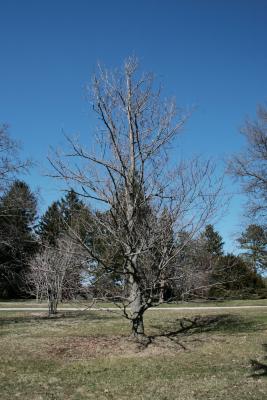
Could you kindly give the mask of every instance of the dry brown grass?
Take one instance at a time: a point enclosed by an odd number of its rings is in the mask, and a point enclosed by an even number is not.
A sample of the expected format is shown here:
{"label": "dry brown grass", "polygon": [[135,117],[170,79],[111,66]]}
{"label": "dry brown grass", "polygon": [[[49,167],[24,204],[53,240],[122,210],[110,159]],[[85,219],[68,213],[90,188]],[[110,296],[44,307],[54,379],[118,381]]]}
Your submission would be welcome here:
{"label": "dry brown grass", "polygon": [[180,318],[194,319],[196,313],[192,311],[177,314],[175,311],[155,312],[146,315],[147,332],[152,340],[148,346],[139,345],[128,339],[128,324],[115,313],[95,313],[77,314],[71,313],[48,320],[43,314],[33,315],[19,313],[12,314],[8,313],[0,315],[0,342],[1,352],[0,375],[0,400],[50,400],[54,399],[75,400],[93,399],[98,400],[141,400],[214,400],[266,400],[267,381],[264,377],[256,379],[251,377],[250,358],[262,359],[264,354],[261,345],[267,341],[267,312],[262,310],[253,311],[236,311],[226,315],[219,312],[202,312],[197,325],[181,332]]}

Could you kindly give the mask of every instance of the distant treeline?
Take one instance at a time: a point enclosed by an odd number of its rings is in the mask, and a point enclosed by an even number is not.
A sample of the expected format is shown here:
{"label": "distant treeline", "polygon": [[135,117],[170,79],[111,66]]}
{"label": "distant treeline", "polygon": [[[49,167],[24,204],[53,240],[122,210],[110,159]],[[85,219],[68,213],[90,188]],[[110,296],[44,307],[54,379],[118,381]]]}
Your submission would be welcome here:
{"label": "distant treeline", "polygon": [[[101,242],[101,226],[96,226],[96,222],[109,217],[107,212],[94,211],[82,201],[72,188],[61,200],[52,203],[41,217],[37,216],[37,197],[25,182],[16,180],[6,188],[0,200],[0,230],[1,234],[0,251],[0,297],[5,299],[35,297],[45,300],[51,296],[57,301],[78,298],[120,299],[127,290],[124,274],[120,272],[123,268],[120,250],[115,243],[106,243],[106,239]],[[169,247],[179,246],[179,251],[164,278],[159,282],[155,294],[159,301],[170,301],[196,299],[251,298],[267,298],[266,283],[261,274],[266,268],[266,231],[260,225],[249,225],[238,240],[241,252],[239,256],[232,254],[224,254],[222,238],[212,225],[207,225],[197,237],[193,237],[185,231],[180,232],[176,240],[169,231]],[[94,254],[98,254],[100,259],[110,260],[110,270],[103,268],[97,257],[93,257],[89,249],[94,249]],[[161,225],[168,216],[166,212],[157,223]],[[158,251],[156,247],[152,252],[156,263]],[[151,209],[147,207],[141,212],[152,213]]]}

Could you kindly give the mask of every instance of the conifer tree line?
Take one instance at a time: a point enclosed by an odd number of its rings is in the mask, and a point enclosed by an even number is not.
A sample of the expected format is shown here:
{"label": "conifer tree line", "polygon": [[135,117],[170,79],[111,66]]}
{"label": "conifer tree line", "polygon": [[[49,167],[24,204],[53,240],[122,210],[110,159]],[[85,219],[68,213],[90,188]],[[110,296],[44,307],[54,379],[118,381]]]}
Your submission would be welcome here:
{"label": "conifer tree line", "polygon": [[[24,181],[14,180],[1,196],[0,211],[1,240],[0,247],[0,279],[1,298],[30,298],[34,297],[38,300],[47,300],[52,294],[53,285],[51,281],[49,293],[48,281],[57,277],[57,273],[62,275],[60,293],[54,295],[58,301],[89,298],[110,299],[119,298],[123,283],[119,273],[115,274],[111,268],[106,274],[99,265],[86,254],[79,242],[82,238],[90,246],[96,247],[101,254],[109,251],[97,236],[97,228],[94,233],[94,224],[93,211],[80,199],[74,190],[70,190],[65,196],[51,204],[38,220],[37,209],[38,198]],[[168,301],[198,299],[235,297],[239,298],[257,295],[266,296],[264,279],[260,275],[267,267],[266,256],[267,236],[262,226],[250,224],[238,239],[242,252],[239,257],[232,254],[224,254],[222,238],[212,225],[207,225],[196,239],[190,239],[185,231],[180,234],[179,240],[185,244],[170,273],[172,279],[179,275],[179,285],[166,278],[166,286],[163,281],[159,283],[158,292],[159,302]],[[112,259],[112,263],[121,264],[120,255],[118,251],[116,257]],[[64,266],[60,265],[63,260]]]}

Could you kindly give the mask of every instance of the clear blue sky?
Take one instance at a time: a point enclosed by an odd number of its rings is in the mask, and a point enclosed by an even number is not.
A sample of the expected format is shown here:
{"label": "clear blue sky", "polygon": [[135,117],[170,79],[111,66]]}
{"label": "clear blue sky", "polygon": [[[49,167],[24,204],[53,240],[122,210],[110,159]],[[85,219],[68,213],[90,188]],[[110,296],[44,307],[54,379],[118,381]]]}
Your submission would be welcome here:
{"label": "clear blue sky", "polygon": [[[124,58],[134,53],[139,57],[143,69],[155,72],[164,85],[167,94],[175,95],[179,105],[187,107],[198,106],[188,124],[182,140],[184,154],[199,153],[221,159],[240,149],[244,143],[238,132],[246,116],[255,114],[256,105],[267,101],[267,22],[267,0],[163,0],[105,0],[99,1],[39,0],[1,0],[0,5],[0,122],[9,122],[12,135],[23,143],[23,154],[34,158],[39,164],[26,179],[34,190],[40,186],[42,195],[41,210],[45,208],[51,200],[60,197],[56,184],[41,175],[46,167],[46,158],[49,146],[57,146],[63,143],[62,130],[70,134],[78,132],[85,138],[91,128],[84,87],[88,83],[98,60],[109,67],[119,66]],[[236,196],[233,200],[228,214],[217,226],[224,237],[227,251],[234,248],[231,239],[242,221],[242,197]],[[238,191],[238,187],[230,186],[229,191]]]}

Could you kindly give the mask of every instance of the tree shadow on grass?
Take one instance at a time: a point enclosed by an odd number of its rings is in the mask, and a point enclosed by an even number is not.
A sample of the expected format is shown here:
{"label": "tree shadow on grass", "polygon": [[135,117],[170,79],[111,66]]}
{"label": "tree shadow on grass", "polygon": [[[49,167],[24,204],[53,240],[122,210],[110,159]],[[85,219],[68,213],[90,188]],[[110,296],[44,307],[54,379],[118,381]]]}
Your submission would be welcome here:
{"label": "tree shadow on grass", "polygon": [[175,342],[180,346],[185,349],[185,346],[180,341],[183,337],[187,337],[203,333],[226,333],[231,334],[245,332],[254,332],[262,329],[266,329],[266,324],[261,326],[254,320],[249,320],[237,315],[223,314],[224,315],[198,316],[191,318],[185,318],[177,319],[169,324],[169,327],[162,332],[162,325],[154,325],[153,328],[156,328],[160,332],[153,335],[149,335],[146,345],[147,346],[152,343],[157,339],[162,338],[167,338]]}

